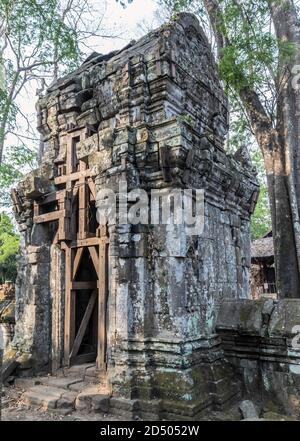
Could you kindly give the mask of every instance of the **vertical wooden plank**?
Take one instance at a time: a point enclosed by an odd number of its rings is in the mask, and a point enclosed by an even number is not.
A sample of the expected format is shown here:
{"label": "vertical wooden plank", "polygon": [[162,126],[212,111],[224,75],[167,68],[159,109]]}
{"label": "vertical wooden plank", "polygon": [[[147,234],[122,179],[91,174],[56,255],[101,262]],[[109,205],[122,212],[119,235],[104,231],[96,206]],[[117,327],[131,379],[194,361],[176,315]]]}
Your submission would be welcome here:
{"label": "vertical wooden plank", "polygon": [[91,200],[95,200],[96,198],[96,187],[94,182],[92,178],[87,178],[87,183],[89,187],[91,194]]}
{"label": "vertical wooden plank", "polygon": [[107,265],[106,250],[107,244],[101,243],[99,246],[99,268],[98,275],[99,279],[98,294],[98,338],[97,361],[97,369],[101,371],[106,370],[106,314],[107,292]]}
{"label": "vertical wooden plank", "polygon": [[66,175],[68,175],[72,173],[73,171],[73,141],[72,136],[68,135],[67,138],[67,142],[66,161]]}
{"label": "vertical wooden plank", "polygon": [[76,248],[74,251],[74,256],[73,269],[73,273],[72,282],[75,279],[80,262],[84,251],[84,247],[80,247],[82,248]]}
{"label": "vertical wooden plank", "polygon": [[71,201],[71,205],[72,215],[70,221],[70,234],[72,238],[76,240],[77,238],[77,230],[78,210],[78,195],[74,194],[74,190],[73,188],[73,193]]}
{"label": "vertical wooden plank", "polygon": [[99,264],[99,260],[95,245],[91,247],[88,247],[89,252],[93,262],[96,272],[98,272]]}
{"label": "vertical wooden plank", "polygon": [[34,217],[37,216],[39,216],[40,212],[39,207],[39,205],[35,200],[33,205],[34,207]]}
{"label": "vertical wooden plank", "polygon": [[[86,237],[87,221],[87,193],[85,176],[83,175],[79,180],[79,186],[78,195],[79,201],[78,205],[79,211],[79,216],[78,235],[79,239],[85,239]],[[80,161],[80,171],[82,171],[86,170],[86,164],[82,161]]]}
{"label": "vertical wooden plank", "polygon": [[73,257],[73,253],[71,248],[66,243],[64,247],[65,249],[65,321],[64,344],[64,364],[69,367],[70,361],[70,355],[74,341],[75,337],[75,293],[71,289],[72,275]]}
{"label": "vertical wooden plank", "polygon": [[67,191],[65,196],[63,195],[60,197],[58,201],[59,205],[59,209],[60,209],[64,210],[65,214],[66,215],[60,218],[59,219],[59,225],[58,229],[59,233],[59,240],[72,240],[71,227],[72,208],[71,199],[72,195],[70,191]]}
{"label": "vertical wooden plank", "polygon": [[[58,239],[61,240],[66,240],[65,229],[65,216],[59,218],[58,233]],[[58,204],[59,210],[63,210],[65,207],[65,198],[63,197],[59,197],[58,200]]]}

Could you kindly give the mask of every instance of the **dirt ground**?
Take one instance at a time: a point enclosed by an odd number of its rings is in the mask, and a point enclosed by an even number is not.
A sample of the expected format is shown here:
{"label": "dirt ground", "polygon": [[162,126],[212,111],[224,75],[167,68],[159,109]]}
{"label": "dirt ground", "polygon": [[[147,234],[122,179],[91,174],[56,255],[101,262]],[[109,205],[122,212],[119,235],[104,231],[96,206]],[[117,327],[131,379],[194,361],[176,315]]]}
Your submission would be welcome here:
{"label": "dirt ground", "polygon": [[[124,417],[120,418],[114,415],[99,413],[87,413],[75,411],[67,414],[57,410],[53,411],[46,411],[36,408],[28,408],[22,400],[22,395],[23,391],[12,386],[3,388],[2,405],[2,421],[125,421]],[[219,420],[236,421],[242,419],[236,406],[235,407],[225,412],[212,412],[205,416],[203,416],[203,420],[212,420],[214,421]]]}
{"label": "dirt ground", "polygon": [[[115,415],[99,413],[87,413],[76,411],[69,413],[64,412],[63,410],[47,411],[35,407],[28,408],[26,404],[22,401],[22,395],[24,391],[13,386],[3,387],[2,396],[2,411],[1,420],[4,421],[126,421],[123,416],[119,418]],[[202,421],[240,421],[242,418],[237,404],[233,406],[229,410],[217,412],[217,411],[208,413],[201,418]],[[271,412],[266,412],[262,418],[255,420],[274,420],[279,421],[296,420],[293,418]]]}
{"label": "dirt ground", "polygon": [[3,387],[2,400],[2,407],[1,420],[4,421],[115,421],[122,420],[115,416],[106,414],[96,413],[87,413],[75,411],[68,414],[57,410],[53,411],[46,411],[36,408],[28,408],[22,400],[22,395],[23,391],[12,387]]}

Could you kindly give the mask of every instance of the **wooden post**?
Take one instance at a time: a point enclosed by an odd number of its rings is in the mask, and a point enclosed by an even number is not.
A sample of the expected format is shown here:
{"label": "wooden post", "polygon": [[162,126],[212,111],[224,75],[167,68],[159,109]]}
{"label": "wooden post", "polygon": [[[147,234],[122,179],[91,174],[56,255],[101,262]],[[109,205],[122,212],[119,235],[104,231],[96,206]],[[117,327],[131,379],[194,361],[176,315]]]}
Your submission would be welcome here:
{"label": "wooden post", "polygon": [[99,246],[99,269],[98,273],[99,277],[98,296],[98,338],[97,361],[97,369],[100,371],[106,370],[106,314],[107,292],[107,278],[106,249],[107,245],[104,241]]}
{"label": "wooden post", "polygon": [[65,320],[64,343],[64,364],[69,367],[70,363],[70,355],[73,345],[75,337],[75,298],[74,293],[71,288],[72,279],[73,253],[72,249],[66,244],[64,244],[65,254]]}
{"label": "wooden post", "polygon": [[[98,330],[97,340],[97,368],[102,371],[106,370],[106,312],[108,292],[108,270],[107,257],[108,243],[106,226],[98,227],[95,236],[88,232],[88,217],[89,202],[96,200],[96,188],[92,178],[95,174],[87,168],[85,161],[77,161],[76,150],[76,144],[85,134],[77,130],[67,134],[67,150],[63,173],[54,179],[54,184],[58,186],[57,191],[47,195],[43,198],[36,201],[34,208],[34,222],[39,223],[58,221],[58,229],[55,236],[54,243],[60,243],[62,249],[65,253],[65,300],[64,323],[64,365],[68,366],[79,359],[94,357],[96,353],[78,355],[89,321],[94,314],[98,314],[95,326]],[[96,290],[92,294],[79,329],[75,337],[75,317],[76,295],[83,290]],[[80,271],[81,260],[85,250],[89,252],[97,274],[98,286],[95,280],[78,280],[77,276]],[[98,308],[94,307],[98,297]],[[14,193],[15,204],[18,202]],[[55,207],[48,205],[54,203]],[[44,209],[40,210],[41,205]]]}
{"label": "wooden post", "polygon": [[[87,193],[85,176],[83,175],[82,175],[79,180],[79,206],[78,204],[79,211],[79,215],[78,238],[81,239],[85,239],[86,237],[87,223],[87,210],[88,206],[87,202]],[[80,161],[80,171],[85,171],[86,167],[86,164],[82,161]]]}

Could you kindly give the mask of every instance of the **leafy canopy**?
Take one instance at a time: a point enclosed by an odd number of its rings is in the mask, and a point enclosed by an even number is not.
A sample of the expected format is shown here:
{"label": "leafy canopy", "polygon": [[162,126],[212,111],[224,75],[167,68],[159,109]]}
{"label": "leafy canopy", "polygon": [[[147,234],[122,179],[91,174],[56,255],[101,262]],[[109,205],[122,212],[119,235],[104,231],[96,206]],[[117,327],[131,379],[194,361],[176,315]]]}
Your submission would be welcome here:
{"label": "leafy canopy", "polygon": [[14,232],[14,228],[11,220],[7,214],[3,213],[0,216],[0,283],[4,283],[6,280],[10,280],[14,281],[16,277],[17,272],[16,267],[16,255],[19,249],[19,236]]}
{"label": "leafy canopy", "polygon": [[[252,159],[258,170],[258,177],[261,189],[259,199],[251,223],[253,239],[259,237],[271,229],[271,218],[263,159],[252,132],[251,125],[247,116],[240,98],[240,93],[243,88],[250,88],[256,92],[268,115],[275,126],[276,122],[276,101],[278,94],[278,88],[277,79],[280,69],[284,69],[286,65],[295,54],[295,46],[289,42],[278,42],[273,31],[268,0],[218,0],[217,30],[224,36],[224,47],[219,50],[218,66],[220,78],[223,82],[230,104],[230,130],[226,148],[230,152],[235,151],[241,144],[245,144],[249,148]],[[160,0],[175,14],[181,11],[195,12],[215,49],[215,35],[211,35],[211,30],[205,4],[210,2],[203,0]]]}

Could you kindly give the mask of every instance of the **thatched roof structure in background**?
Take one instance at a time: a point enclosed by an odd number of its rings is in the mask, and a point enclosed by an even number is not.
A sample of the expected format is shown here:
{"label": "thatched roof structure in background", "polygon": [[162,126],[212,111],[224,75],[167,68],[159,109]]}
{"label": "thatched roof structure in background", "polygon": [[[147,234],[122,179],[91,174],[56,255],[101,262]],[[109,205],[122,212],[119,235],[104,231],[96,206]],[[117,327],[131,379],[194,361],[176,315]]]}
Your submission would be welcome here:
{"label": "thatched roof structure in background", "polygon": [[273,238],[271,232],[270,232],[263,237],[252,242],[251,245],[251,259],[255,259],[256,260],[272,258],[274,257],[274,251]]}

